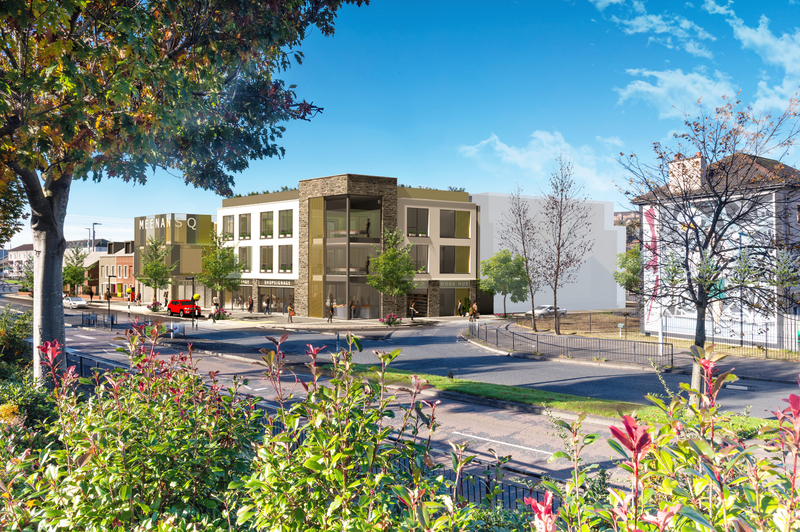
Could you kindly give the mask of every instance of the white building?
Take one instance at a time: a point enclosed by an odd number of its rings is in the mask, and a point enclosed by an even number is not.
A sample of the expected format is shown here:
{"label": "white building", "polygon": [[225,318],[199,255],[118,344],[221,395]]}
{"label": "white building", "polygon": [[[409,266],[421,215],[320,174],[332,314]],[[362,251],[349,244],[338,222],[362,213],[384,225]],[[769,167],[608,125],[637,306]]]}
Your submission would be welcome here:
{"label": "white building", "polygon": [[[569,311],[625,308],[625,291],[614,281],[613,274],[616,269],[617,254],[625,252],[625,227],[614,225],[614,202],[588,201],[589,209],[590,236],[594,241],[593,249],[586,257],[577,275],[576,282],[560,289],[558,295],[558,306]],[[509,211],[510,199],[509,194],[495,193],[471,194],[471,201],[478,205],[480,210],[480,258],[485,261],[502,250],[500,234],[505,212]],[[546,286],[534,296],[536,305],[553,304],[552,290]],[[536,196],[522,196],[530,204],[530,212],[535,215],[543,210],[544,199]],[[508,312],[525,312],[531,310],[531,302],[513,303],[508,299],[507,304]],[[494,297],[494,311],[502,311],[503,305],[502,294]]]}

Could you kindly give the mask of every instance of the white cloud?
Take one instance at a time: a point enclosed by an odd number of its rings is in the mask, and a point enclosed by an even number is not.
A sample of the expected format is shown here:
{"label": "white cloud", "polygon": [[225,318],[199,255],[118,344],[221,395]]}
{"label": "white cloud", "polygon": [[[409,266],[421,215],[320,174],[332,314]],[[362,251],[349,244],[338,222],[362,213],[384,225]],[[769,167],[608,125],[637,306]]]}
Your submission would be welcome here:
{"label": "white cloud", "polygon": [[613,147],[614,146],[619,147],[623,147],[624,143],[619,136],[605,137],[600,136],[596,136],[595,139],[609,147]]}
{"label": "white cloud", "polygon": [[588,0],[600,11],[602,11],[609,6],[615,4],[624,4],[625,0]]}
{"label": "white cloud", "polygon": [[663,45],[670,49],[679,48],[693,55],[708,58],[714,57],[712,53],[701,41],[713,41],[717,39],[703,28],[682,16],[665,13],[656,15],[648,13],[642,1],[634,1],[632,16],[627,18],[611,17],[612,21],[622,28],[623,32],[630,35],[637,34],[653,34],[649,40]]}
{"label": "white cloud", "polygon": [[698,100],[703,99],[703,105],[712,105],[719,102],[722,96],[733,97],[737,91],[728,76],[717,71],[712,78],[706,75],[703,70],[685,73],[681,69],[657,71],[642,69],[631,69],[626,72],[633,76],[656,79],[653,83],[641,79],[632,82],[622,89],[618,88],[613,89],[620,94],[619,104],[631,99],[645,101],[658,109],[660,118],[684,118],[684,111],[692,115],[692,109],[696,104]]}
{"label": "white cloud", "polygon": [[769,29],[769,19],[762,15],[756,28],[747,26],[741,18],[737,17],[731,6],[730,0],[725,6],[719,4],[714,0],[705,0],[704,7],[709,13],[723,15],[733,30],[734,37],[741,43],[743,49],[752,50],[761,57],[764,62],[782,69],[785,74],[783,81],[771,86],[766,83],[766,75],[760,83],[753,106],[757,110],[767,110],[775,108],[785,108],[789,100],[795,93],[800,82],[800,30],[790,33],[782,33],[779,37]]}
{"label": "white cloud", "polygon": [[562,154],[572,160],[577,180],[586,183],[587,188],[601,192],[607,192],[614,188],[612,181],[618,166],[614,158],[598,157],[590,146],[573,146],[566,141],[559,131],[550,132],[538,130],[533,132],[527,145],[520,147],[510,145],[501,141],[497,135],[492,134],[486,139],[473,146],[462,146],[458,149],[465,157],[476,159],[486,170],[501,173],[509,169],[522,171],[522,175],[542,184],[556,166],[555,159]]}

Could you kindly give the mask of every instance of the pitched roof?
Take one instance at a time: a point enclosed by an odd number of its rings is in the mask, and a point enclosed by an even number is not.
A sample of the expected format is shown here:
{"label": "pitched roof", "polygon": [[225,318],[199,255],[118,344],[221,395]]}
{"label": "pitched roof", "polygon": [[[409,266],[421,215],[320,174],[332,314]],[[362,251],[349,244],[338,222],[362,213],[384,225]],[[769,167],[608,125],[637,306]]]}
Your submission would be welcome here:
{"label": "pitched roof", "polygon": [[33,245],[32,243],[30,244],[24,244],[16,247],[9,250],[9,252],[32,251],[33,249]]}

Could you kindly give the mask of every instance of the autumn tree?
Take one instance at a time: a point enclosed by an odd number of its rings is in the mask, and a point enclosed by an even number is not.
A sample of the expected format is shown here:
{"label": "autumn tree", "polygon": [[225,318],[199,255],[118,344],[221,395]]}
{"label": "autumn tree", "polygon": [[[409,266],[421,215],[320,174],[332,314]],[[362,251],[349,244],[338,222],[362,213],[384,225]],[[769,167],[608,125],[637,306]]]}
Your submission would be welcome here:
{"label": "autumn tree", "polygon": [[[798,284],[796,246],[799,239],[792,229],[799,197],[795,191],[800,183],[800,172],[780,162],[795,141],[799,131],[797,103],[794,99],[781,115],[760,114],[727,97],[723,104],[708,114],[698,101],[699,117],[685,115],[683,132],[676,133],[670,146],[654,143],[654,160],[645,162],[635,155],[621,156],[620,161],[629,176],[622,189],[632,202],[644,209],[642,249],[644,269],[643,294],[650,307],[654,303],[671,313],[694,314],[694,345],[705,347],[708,314],[713,304],[718,310],[717,320],[726,315],[739,324],[731,334],[739,335],[743,325],[741,317],[746,309],[760,315],[775,315],[793,304],[791,288]],[[700,388],[700,366],[695,360],[692,376],[692,388]]]}
{"label": "autumn tree", "polygon": [[499,239],[501,246],[510,250],[513,254],[521,257],[524,262],[527,286],[531,304],[531,325],[533,331],[537,331],[535,311],[535,294],[543,287],[541,244],[538,234],[538,223],[528,201],[523,197],[521,188],[518,184],[509,194],[509,205],[503,214],[503,219],[500,224]]}
{"label": "autumn tree", "polygon": [[50,0],[5,0],[0,7],[0,183],[17,182],[24,190],[30,210],[35,259],[33,353],[36,378],[41,375],[37,347],[47,340],[64,341],[63,313],[58,302],[62,285],[61,263],[66,247],[64,224],[73,179],[100,181],[110,176],[142,185],[157,167],[177,172],[187,184],[230,196],[234,173],[244,170],[251,160],[284,154],[277,142],[284,132],[283,121],[311,119],[321,108],[298,99],[293,89],[274,77],[302,58],[297,48],[312,28],[331,36],[337,11],[345,3],[363,4],[369,0],[218,0],[212,3],[187,0],[54,2]]}
{"label": "autumn tree", "polygon": [[509,294],[513,303],[526,301],[528,297],[527,288],[528,286],[524,260],[521,256],[512,254],[508,249],[500,251],[489,259],[481,262],[481,275],[486,278],[482,280],[481,286],[484,290],[501,294],[503,298],[503,315],[507,315],[506,302]]}
{"label": "autumn tree", "polygon": [[23,226],[23,221],[29,216],[24,211],[26,203],[24,191],[18,181],[13,179],[5,181],[0,180],[0,247],[4,246],[10,241],[13,236],[21,230]]}

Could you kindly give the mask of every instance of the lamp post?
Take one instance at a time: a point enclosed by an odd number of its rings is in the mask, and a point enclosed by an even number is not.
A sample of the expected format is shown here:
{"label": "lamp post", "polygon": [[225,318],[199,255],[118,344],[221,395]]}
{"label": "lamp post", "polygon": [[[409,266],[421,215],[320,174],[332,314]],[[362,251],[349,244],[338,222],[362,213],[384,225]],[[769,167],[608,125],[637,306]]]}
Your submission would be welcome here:
{"label": "lamp post", "polygon": [[87,252],[91,252],[92,251],[90,247],[91,246],[92,234],[92,228],[84,228],[87,229],[89,232],[89,238],[87,241]]}
{"label": "lamp post", "polygon": [[196,328],[195,327],[195,317],[196,311],[194,307],[196,306],[196,305],[194,297],[195,283],[195,278],[193,277],[188,277],[184,278],[187,280],[191,280],[192,284],[191,296],[191,300],[193,305],[192,314],[192,329]]}
{"label": "lamp post", "polygon": [[[739,304],[740,308],[740,347],[743,346],[743,308],[744,304],[743,293],[743,278],[740,282],[740,300]],[[739,241],[740,261],[743,257],[742,236],[745,236],[745,234],[741,232],[738,233]]]}
{"label": "lamp post", "polygon": [[98,225],[102,225],[102,223],[92,223],[91,237],[92,241],[92,251],[94,252],[96,251],[95,244],[95,226]]}
{"label": "lamp post", "polygon": [[111,317],[110,310],[111,292],[110,287],[111,289],[111,278],[116,279],[116,276],[112,274],[113,275],[108,275],[108,285],[107,290],[108,294],[107,299],[108,310],[107,313],[110,321]]}

